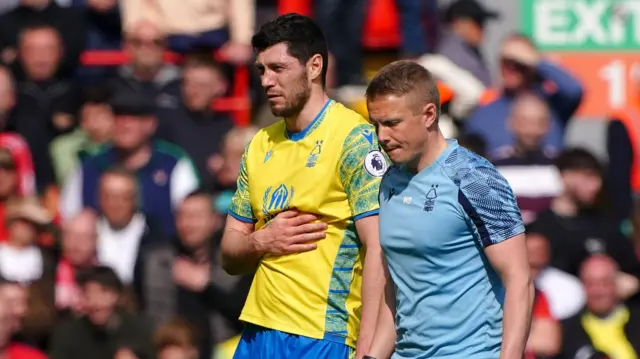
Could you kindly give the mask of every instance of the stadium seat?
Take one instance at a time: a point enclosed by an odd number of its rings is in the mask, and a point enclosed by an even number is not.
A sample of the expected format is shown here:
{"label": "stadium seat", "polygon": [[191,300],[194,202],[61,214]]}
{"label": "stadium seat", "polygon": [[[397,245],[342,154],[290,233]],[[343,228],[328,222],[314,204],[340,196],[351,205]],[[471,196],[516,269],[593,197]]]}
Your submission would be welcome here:
{"label": "stadium seat", "polygon": [[375,50],[386,49],[397,49],[401,43],[399,15],[396,5],[395,0],[370,0],[363,31],[363,46],[367,49]]}

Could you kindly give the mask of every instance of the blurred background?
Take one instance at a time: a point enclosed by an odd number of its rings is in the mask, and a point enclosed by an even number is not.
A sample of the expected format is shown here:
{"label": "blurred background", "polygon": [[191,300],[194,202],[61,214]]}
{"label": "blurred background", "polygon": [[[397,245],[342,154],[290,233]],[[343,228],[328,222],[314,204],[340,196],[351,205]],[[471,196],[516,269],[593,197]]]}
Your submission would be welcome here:
{"label": "blurred background", "polygon": [[257,130],[274,122],[252,65],[251,36],[261,24],[283,13],[296,12],[313,17],[325,32],[331,53],[328,88],[330,95],[367,117],[363,96],[367,83],[383,65],[398,59],[414,60],[430,70],[438,81],[443,109],[441,131],[493,162],[513,187],[527,225],[527,244],[531,269],[537,290],[532,328],[525,358],[583,358],[640,359],[639,273],[640,269],[640,129],[640,3],[636,0],[109,0],[1,0],[0,5],[0,317],[0,358],[192,359],[231,358],[242,327],[237,319],[252,280],[251,276],[230,277],[221,269],[218,248],[227,208],[234,191],[242,152]]}

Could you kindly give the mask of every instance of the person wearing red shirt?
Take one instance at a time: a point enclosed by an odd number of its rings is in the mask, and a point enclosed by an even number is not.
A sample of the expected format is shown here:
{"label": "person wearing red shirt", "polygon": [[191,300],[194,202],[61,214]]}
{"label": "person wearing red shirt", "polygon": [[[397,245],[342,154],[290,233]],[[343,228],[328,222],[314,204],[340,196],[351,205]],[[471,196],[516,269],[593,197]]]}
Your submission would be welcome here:
{"label": "person wearing red shirt", "polygon": [[34,348],[21,344],[11,342],[11,338],[14,333],[15,328],[13,324],[14,322],[13,315],[9,303],[6,298],[0,296],[0,357],[4,359],[44,359],[48,358],[45,354]]}

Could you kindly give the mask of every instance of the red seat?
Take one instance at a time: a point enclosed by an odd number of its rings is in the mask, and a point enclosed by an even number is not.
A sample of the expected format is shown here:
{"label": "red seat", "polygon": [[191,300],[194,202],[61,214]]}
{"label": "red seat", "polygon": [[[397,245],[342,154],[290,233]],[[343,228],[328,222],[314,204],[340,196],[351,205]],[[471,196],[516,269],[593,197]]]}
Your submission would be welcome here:
{"label": "red seat", "polygon": [[370,49],[395,49],[399,47],[401,43],[399,16],[395,0],[369,0],[369,7],[363,30],[363,47]]}

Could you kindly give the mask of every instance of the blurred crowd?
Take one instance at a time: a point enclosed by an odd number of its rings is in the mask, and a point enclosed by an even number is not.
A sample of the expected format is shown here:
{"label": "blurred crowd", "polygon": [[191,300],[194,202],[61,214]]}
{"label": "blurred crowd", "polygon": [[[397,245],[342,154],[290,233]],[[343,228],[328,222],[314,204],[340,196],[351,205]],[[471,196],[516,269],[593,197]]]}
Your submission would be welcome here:
{"label": "blurred crowd", "polygon": [[[218,247],[228,205],[235,189],[242,153],[257,130],[274,122],[254,75],[248,81],[253,124],[239,123],[237,116],[211,105],[228,96],[235,81],[234,68],[250,66],[254,55],[249,41],[257,25],[277,15],[276,1],[244,0],[6,0],[0,2],[0,330],[0,358],[191,359],[230,358],[242,326],[237,320],[252,278],[227,275],[220,265]],[[640,359],[640,202],[634,201],[640,186],[640,106],[623,109],[607,118],[607,162],[584,149],[565,146],[565,131],[580,104],[584,90],[581,80],[543,56],[531,40],[520,34],[505,34],[499,53],[499,76],[493,76],[481,51],[487,23],[501,15],[472,0],[437,2],[433,0],[387,0],[399,9],[401,42],[393,57],[413,59],[431,71],[439,82],[443,111],[441,126],[446,135],[491,160],[512,186],[527,224],[527,247],[537,294],[526,358]],[[367,81],[362,35],[368,3],[363,0],[314,0],[313,16],[326,32],[331,52],[328,87],[331,95],[367,117],[362,95]],[[115,51],[126,58],[123,65],[86,66],[85,55],[91,51]]]}

